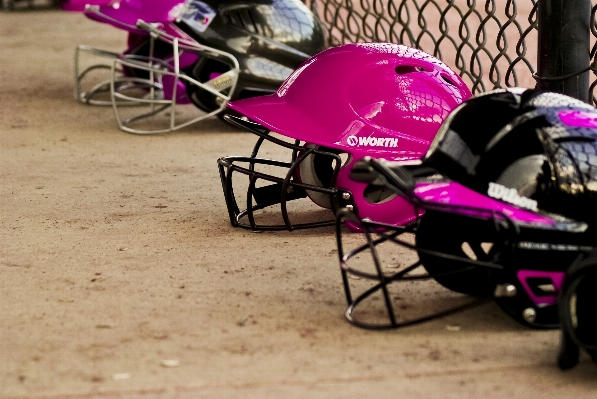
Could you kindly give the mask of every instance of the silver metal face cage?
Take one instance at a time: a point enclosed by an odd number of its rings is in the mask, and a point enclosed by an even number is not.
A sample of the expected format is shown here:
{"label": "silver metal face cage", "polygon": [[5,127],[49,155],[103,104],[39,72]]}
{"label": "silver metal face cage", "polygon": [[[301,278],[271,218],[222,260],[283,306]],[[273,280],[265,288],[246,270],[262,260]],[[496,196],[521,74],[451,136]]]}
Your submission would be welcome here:
{"label": "silver metal face cage", "polygon": [[[95,84],[87,91],[83,91],[82,84],[91,73],[103,70],[111,72],[113,60],[120,58],[135,57],[134,55],[121,54],[97,48],[87,45],[80,45],[75,49],[74,64],[74,96],[76,101],[89,105],[102,106],[111,106],[113,102],[109,98],[111,81],[115,78],[108,78]],[[125,31],[149,35],[149,33],[134,26],[117,20],[106,15],[101,12],[99,6],[93,5],[86,5],[85,9],[85,13],[95,15],[108,22],[120,27]],[[115,87],[120,87],[127,84],[124,79],[125,75],[123,71],[119,70],[116,80]],[[94,58],[98,58],[97,63],[83,69],[81,65],[83,58],[87,59]],[[153,49],[153,38],[150,45]]]}
{"label": "silver metal face cage", "polygon": [[[230,54],[201,44],[174,37],[150,24],[138,20],[137,27],[148,31],[151,37],[165,42],[173,46],[173,68],[167,63],[150,55],[145,59],[118,58],[113,61],[112,70],[112,77],[110,89],[114,113],[120,129],[126,132],[138,134],[148,134],[165,133],[184,128],[222,112],[226,107],[237,84],[240,69],[237,59]],[[200,114],[182,122],[177,122],[177,91],[179,81],[187,88],[190,84],[199,90],[205,91],[216,97],[217,108],[212,111],[205,113],[192,106]],[[201,57],[224,59],[226,63],[232,66],[230,70],[206,82],[201,82],[181,72],[179,62],[180,57],[185,50]],[[123,91],[118,89],[118,73],[123,67],[132,68],[148,72],[150,78],[146,79],[133,78],[129,80],[137,86],[146,89],[147,95],[142,98],[128,96]],[[161,113],[166,111],[170,117],[169,127],[161,129],[139,129],[131,127],[132,123]],[[140,105],[149,105],[150,111],[123,120],[119,111],[119,107],[122,102],[128,102]],[[164,98],[162,81],[165,76],[173,77],[171,99]]]}
{"label": "silver metal face cage", "polygon": [[[78,46],[75,53],[75,100],[86,104],[103,106],[112,105],[119,128],[123,131],[136,134],[153,134],[171,132],[188,126],[220,113],[225,109],[237,84],[240,71],[238,60],[229,53],[188,40],[175,37],[152,24],[139,20],[135,27],[126,27],[130,31],[145,32],[149,38],[149,55],[119,54],[84,45]],[[201,82],[180,70],[179,60],[184,52],[195,54],[199,57],[218,59],[230,66],[230,70],[205,82]],[[206,92],[213,96],[218,107],[208,112],[203,112],[193,105],[189,105],[197,116],[187,117],[182,120],[177,120],[177,94],[180,82],[187,88],[191,86],[196,90]],[[90,90],[83,91],[82,82],[91,72],[106,69],[110,71],[110,79],[95,84]],[[160,114],[169,115],[168,127],[158,127],[148,124],[149,128],[137,128],[132,125],[136,122]],[[154,52],[156,40],[172,46],[172,64],[155,56]],[[99,63],[82,70],[80,59],[83,54],[109,59],[110,64]],[[131,117],[124,117],[120,107],[142,106],[145,110]],[[171,78],[170,99],[166,98],[163,81],[165,77]],[[142,73],[145,77],[126,76],[124,70],[134,70]],[[107,92],[110,96],[109,100],[102,98]]]}

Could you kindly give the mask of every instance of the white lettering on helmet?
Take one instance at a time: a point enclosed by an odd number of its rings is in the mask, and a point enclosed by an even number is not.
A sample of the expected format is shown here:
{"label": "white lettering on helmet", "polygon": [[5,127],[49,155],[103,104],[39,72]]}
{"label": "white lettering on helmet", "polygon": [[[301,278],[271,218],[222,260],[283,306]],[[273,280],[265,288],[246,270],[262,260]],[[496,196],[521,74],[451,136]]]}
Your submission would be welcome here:
{"label": "white lettering on helmet", "polygon": [[529,209],[534,211],[538,211],[537,201],[519,195],[517,191],[513,188],[508,188],[502,185],[490,182],[488,190],[488,195],[493,198],[507,202],[525,209]]}
{"label": "white lettering on helmet", "polygon": [[394,148],[398,147],[398,138],[380,137],[359,137],[352,135],[347,137],[347,144],[353,147],[356,146],[377,147]]}
{"label": "white lettering on helmet", "polygon": [[358,145],[358,140],[356,136],[352,135],[347,137],[347,141],[348,145],[353,146],[353,147]]}

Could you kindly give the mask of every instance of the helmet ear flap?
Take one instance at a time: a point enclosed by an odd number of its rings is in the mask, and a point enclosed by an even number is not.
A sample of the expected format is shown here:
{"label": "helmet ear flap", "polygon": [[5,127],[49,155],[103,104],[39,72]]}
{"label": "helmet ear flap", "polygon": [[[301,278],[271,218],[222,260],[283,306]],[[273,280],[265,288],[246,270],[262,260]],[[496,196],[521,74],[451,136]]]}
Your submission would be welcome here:
{"label": "helmet ear flap", "polygon": [[494,248],[482,248],[497,241],[495,226],[491,223],[484,221],[447,213],[427,210],[422,217],[417,229],[416,240],[417,251],[422,264],[431,276],[441,285],[453,291],[479,297],[489,297],[493,295],[496,283],[491,271],[487,267],[473,265],[453,258],[457,257],[463,259],[476,259],[483,261],[488,261]]}

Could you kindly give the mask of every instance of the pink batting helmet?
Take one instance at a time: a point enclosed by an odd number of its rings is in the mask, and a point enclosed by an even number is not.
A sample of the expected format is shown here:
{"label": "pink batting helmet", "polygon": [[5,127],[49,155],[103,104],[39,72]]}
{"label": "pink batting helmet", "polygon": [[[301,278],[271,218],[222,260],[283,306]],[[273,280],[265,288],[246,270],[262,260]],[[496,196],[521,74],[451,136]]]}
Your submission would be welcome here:
{"label": "pink batting helmet", "polygon": [[[360,217],[395,225],[409,223],[414,217],[413,208],[403,199],[387,192],[380,186],[356,182],[348,177],[353,163],[366,156],[397,161],[419,160],[427,151],[438,129],[448,114],[471,95],[461,78],[441,61],[422,51],[402,45],[386,43],[346,44],[321,52],[305,62],[289,76],[275,94],[228,103],[229,108],[239,116],[226,116],[228,121],[261,136],[251,157],[225,157],[218,160],[226,200],[232,225],[258,230],[306,228],[334,224],[332,220],[292,224],[287,211],[287,201],[308,196],[317,205],[334,210],[338,206],[352,206]],[[293,151],[292,162],[286,163],[257,158],[262,141],[268,139]],[[247,208],[240,212],[232,187],[232,175],[235,171],[249,176]],[[255,211],[277,204],[281,206],[283,223],[279,225],[260,225],[255,222]],[[288,169],[284,176],[278,177],[256,172],[257,165],[284,166]],[[272,137],[270,131],[295,141],[294,145]],[[269,181],[270,185],[258,187],[262,181]],[[348,154],[348,160],[341,161],[341,154]]]}

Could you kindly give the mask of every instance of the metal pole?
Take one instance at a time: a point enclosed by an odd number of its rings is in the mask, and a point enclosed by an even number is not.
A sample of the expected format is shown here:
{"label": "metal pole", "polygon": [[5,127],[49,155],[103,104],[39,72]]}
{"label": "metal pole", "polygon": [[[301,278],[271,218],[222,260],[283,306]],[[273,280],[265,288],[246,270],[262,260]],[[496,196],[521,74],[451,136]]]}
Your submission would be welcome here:
{"label": "metal pole", "polygon": [[591,0],[538,0],[537,20],[538,24],[537,88],[562,93],[589,102],[589,70],[579,73],[590,66],[590,24]]}

